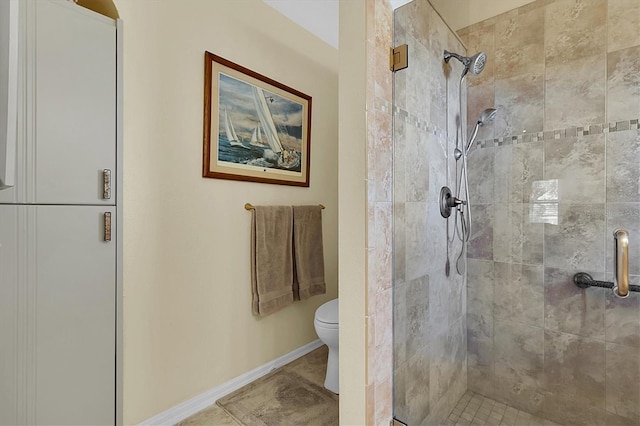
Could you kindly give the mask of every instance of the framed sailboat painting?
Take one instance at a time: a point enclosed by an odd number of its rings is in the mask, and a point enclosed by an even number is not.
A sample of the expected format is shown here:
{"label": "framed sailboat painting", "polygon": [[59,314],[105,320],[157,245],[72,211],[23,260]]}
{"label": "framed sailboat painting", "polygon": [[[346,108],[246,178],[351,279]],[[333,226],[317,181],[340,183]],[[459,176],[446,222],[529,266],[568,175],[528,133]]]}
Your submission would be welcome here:
{"label": "framed sailboat painting", "polygon": [[211,53],[205,51],[204,120],[203,177],[238,180],[309,187],[311,118],[312,97],[278,82]]}

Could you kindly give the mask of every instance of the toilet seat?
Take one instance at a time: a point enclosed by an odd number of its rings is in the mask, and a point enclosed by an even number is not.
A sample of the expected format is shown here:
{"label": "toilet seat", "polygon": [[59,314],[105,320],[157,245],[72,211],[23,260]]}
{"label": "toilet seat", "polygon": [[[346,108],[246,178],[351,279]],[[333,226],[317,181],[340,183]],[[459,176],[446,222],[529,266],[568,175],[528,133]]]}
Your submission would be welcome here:
{"label": "toilet seat", "polygon": [[337,328],[339,321],[339,310],[338,299],[334,299],[327,302],[322,305],[316,310],[315,317],[315,321],[321,326],[328,328]]}

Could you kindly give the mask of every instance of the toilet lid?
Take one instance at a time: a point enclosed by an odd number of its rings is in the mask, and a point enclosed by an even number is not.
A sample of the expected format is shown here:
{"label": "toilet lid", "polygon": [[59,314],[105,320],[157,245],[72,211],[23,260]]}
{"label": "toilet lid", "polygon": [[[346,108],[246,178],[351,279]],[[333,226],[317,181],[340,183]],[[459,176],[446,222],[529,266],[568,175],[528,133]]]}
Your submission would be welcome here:
{"label": "toilet lid", "polygon": [[339,324],[338,299],[334,299],[325,303],[318,308],[315,315],[315,318],[317,321],[329,324]]}

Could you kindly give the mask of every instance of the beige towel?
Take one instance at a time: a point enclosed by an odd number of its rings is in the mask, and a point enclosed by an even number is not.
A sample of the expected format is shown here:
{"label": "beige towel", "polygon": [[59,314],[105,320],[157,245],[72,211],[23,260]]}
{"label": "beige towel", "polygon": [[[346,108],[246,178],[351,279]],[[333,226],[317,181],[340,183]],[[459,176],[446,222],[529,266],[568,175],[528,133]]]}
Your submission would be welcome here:
{"label": "beige towel", "polygon": [[251,248],[253,303],[253,313],[263,316],[270,314],[292,303],[293,299],[293,273],[292,240],[293,214],[291,206],[256,206],[252,217]]}
{"label": "beige towel", "polygon": [[303,300],[312,296],[326,293],[326,286],[324,276],[323,241],[322,236],[322,216],[321,207],[317,205],[309,206],[293,206],[294,230],[293,234],[294,262],[294,278],[293,291],[295,300]]}

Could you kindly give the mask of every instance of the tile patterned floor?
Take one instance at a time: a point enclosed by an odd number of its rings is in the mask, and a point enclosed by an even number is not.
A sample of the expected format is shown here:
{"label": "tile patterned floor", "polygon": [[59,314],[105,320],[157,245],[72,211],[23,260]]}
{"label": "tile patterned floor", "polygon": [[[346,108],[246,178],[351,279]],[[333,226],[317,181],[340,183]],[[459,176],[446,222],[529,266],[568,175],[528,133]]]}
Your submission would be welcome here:
{"label": "tile patterned floor", "polygon": [[[325,345],[278,369],[283,370],[291,371],[320,386],[324,386],[328,349]],[[222,408],[214,404],[208,408],[186,419],[178,424],[178,426],[236,426],[243,425]],[[300,407],[303,411],[306,407]],[[274,402],[277,400],[274,395]]]}
{"label": "tile patterned floor", "polygon": [[462,397],[453,410],[448,419],[446,425],[449,426],[518,426],[560,426],[555,423],[532,415],[528,413],[473,392],[468,390]]}

